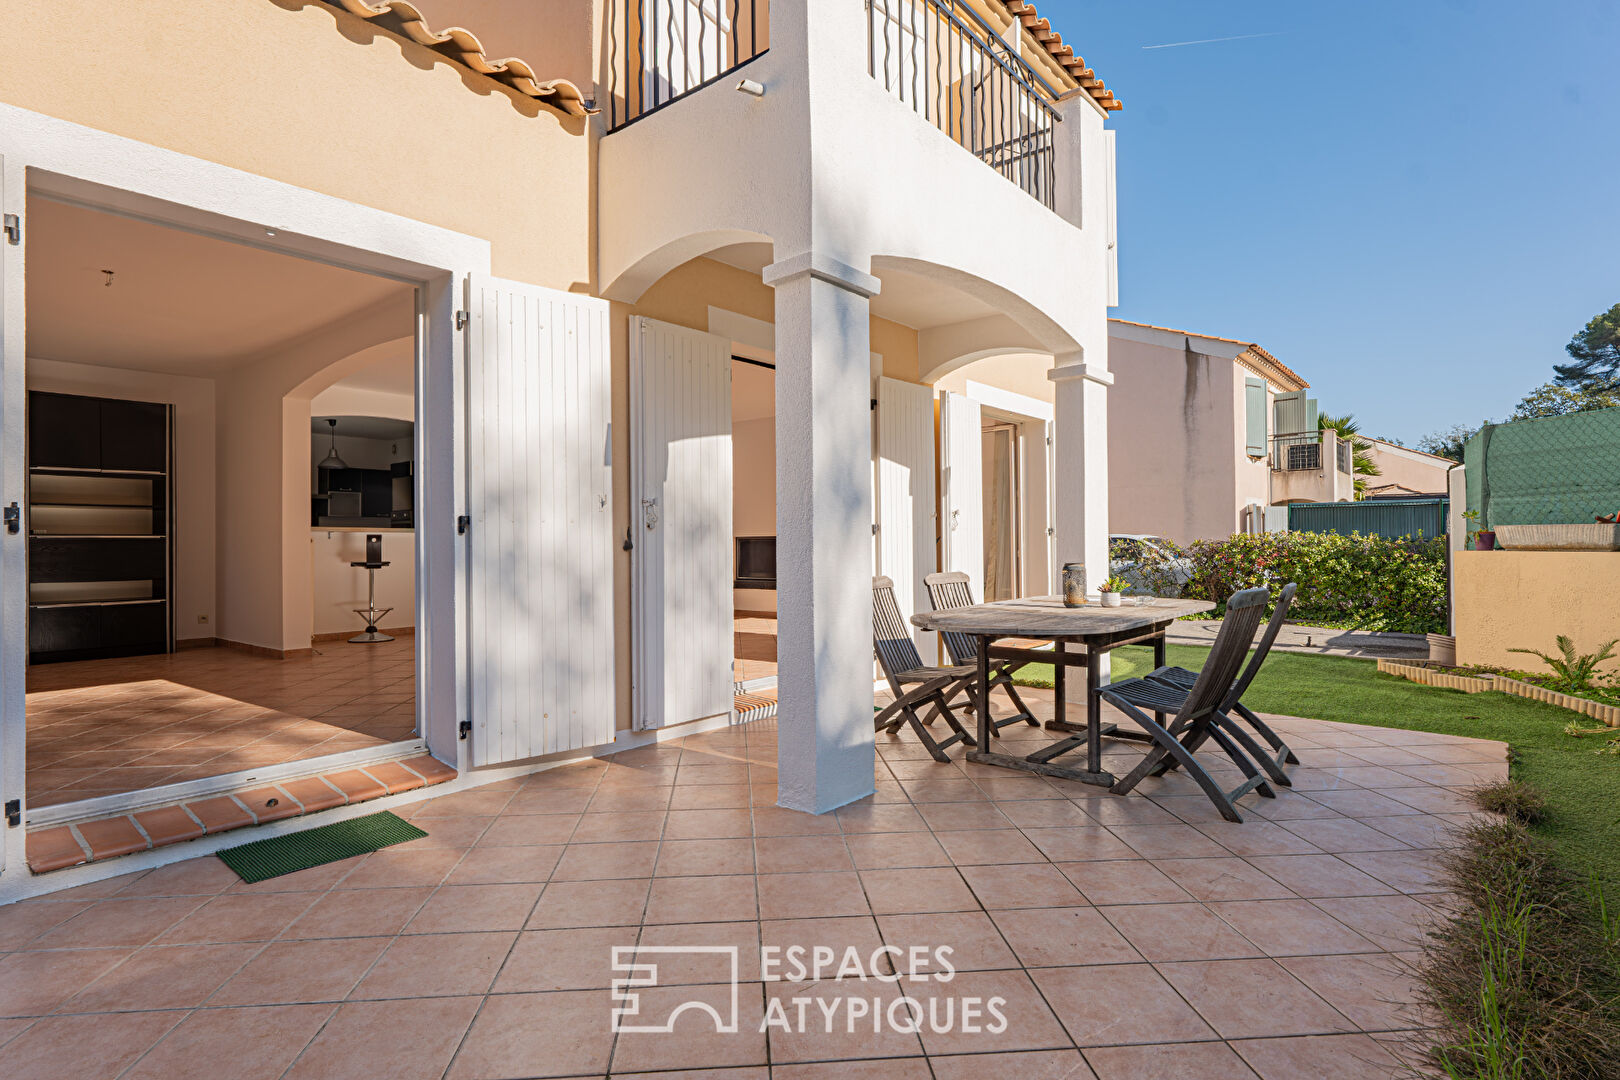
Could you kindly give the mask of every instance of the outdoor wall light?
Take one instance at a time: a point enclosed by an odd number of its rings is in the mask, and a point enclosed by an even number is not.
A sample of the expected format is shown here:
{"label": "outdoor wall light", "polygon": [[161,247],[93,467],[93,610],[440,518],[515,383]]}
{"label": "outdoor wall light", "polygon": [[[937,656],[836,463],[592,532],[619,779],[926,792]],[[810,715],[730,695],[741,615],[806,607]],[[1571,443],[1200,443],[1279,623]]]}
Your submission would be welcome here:
{"label": "outdoor wall light", "polygon": [[757,98],[761,98],[765,95],[766,89],[764,85],[756,81],[745,78],[739,82],[736,88],[739,91],[748,94]]}

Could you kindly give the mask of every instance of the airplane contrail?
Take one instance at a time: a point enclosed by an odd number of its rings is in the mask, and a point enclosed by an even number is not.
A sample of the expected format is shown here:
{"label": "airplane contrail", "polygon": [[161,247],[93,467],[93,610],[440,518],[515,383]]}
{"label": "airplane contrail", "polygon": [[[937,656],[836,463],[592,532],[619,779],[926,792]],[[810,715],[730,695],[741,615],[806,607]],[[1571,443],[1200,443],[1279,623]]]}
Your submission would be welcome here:
{"label": "airplane contrail", "polygon": [[1288,32],[1272,32],[1205,39],[1141,46],[1145,50],[1160,49],[1185,46],[1245,40],[1275,36],[1280,36]]}

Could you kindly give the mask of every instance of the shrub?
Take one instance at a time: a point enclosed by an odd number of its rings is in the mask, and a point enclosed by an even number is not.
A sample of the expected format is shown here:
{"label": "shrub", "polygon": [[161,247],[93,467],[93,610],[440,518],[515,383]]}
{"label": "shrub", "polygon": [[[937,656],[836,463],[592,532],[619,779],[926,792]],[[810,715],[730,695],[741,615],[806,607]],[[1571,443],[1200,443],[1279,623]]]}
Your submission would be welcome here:
{"label": "shrub", "polygon": [[1299,586],[1289,619],[1307,624],[1315,620],[1365,629],[1415,633],[1443,632],[1447,623],[1445,538],[1397,538],[1293,532],[1235,535],[1224,539],[1196,541],[1184,551],[1191,564],[1191,578],[1182,595],[1222,604],[1236,590],[1258,586],[1268,587],[1274,603],[1285,583],[1296,582]]}
{"label": "shrub", "polygon": [[1469,793],[1474,802],[1485,810],[1502,815],[1521,824],[1534,825],[1542,821],[1547,813],[1547,801],[1540,791],[1523,781],[1510,779],[1476,786]]}

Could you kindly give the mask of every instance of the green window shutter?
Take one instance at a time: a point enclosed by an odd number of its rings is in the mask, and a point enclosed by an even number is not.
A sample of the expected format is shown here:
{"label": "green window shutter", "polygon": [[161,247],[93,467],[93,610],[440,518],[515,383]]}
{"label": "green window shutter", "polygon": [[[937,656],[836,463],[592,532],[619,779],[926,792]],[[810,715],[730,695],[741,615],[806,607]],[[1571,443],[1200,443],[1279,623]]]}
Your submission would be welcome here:
{"label": "green window shutter", "polygon": [[1267,384],[1262,378],[1245,377],[1246,446],[1246,453],[1251,457],[1263,457],[1266,453],[1267,427]]}
{"label": "green window shutter", "polygon": [[1316,419],[1314,410],[1315,400],[1307,401],[1304,390],[1277,394],[1273,400],[1275,419],[1273,427],[1274,432],[1279,435],[1299,434],[1315,430]]}

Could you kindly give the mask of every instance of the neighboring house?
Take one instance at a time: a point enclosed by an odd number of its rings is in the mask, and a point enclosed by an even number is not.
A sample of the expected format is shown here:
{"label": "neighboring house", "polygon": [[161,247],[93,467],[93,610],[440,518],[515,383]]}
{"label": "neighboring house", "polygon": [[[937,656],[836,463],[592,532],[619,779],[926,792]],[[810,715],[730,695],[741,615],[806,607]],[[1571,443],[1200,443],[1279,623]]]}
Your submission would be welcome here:
{"label": "neighboring house", "polygon": [[1425,495],[1447,495],[1447,474],[1457,463],[1453,460],[1376,438],[1366,438],[1369,448],[1369,454],[1379,471],[1377,476],[1368,478],[1368,486],[1364,494],[1366,498],[1389,497],[1411,497]]}
{"label": "neighboring house", "polygon": [[[1109,348],[1105,317],[1116,291],[1112,92],[1023,0],[712,4],[709,0],[379,0],[170,2],[58,0],[11,26],[0,76],[0,497],[20,505],[19,532],[0,533],[0,796],[17,815],[0,848],[0,900],[177,858],[167,840],[389,793],[426,777],[465,787],[731,723],[735,611],[769,605],[779,622],[779,802],[823,812],[872,792],[870,573],[895,577],[907,612],[924,603],[923,574],[960,566],[993,591],[1047,587],[1046,568],[1068,559],[1107,562]],[[312,423],[353,417],[397,478],[394,529],[341,524],[342,480],[311,460]],[[935,389],[977,360],[1039,355],[1044,399],[940,397]],[[139,768],[103,713],[72,712],[137,680],[136,719],[178,725]],[[383,534],[392,645],[348,645],[370,573],[360,533]],[[1038,487],[1028,554],[1009,550],[992,494]],[[136,468],[120,418],[132,409],[154,425],[153,461]],[[113,814],[100,842],[73,824]],[[200,736],[217,756],[167,752]],[[67,716],[72,743],[43,729]],[[352,456],[341,421],[330,449]],[[35,866],[92,865],[31,878]],[[212,734],[228,718],[241,745]],[[185,854],[237,841],[206,837]]]}

